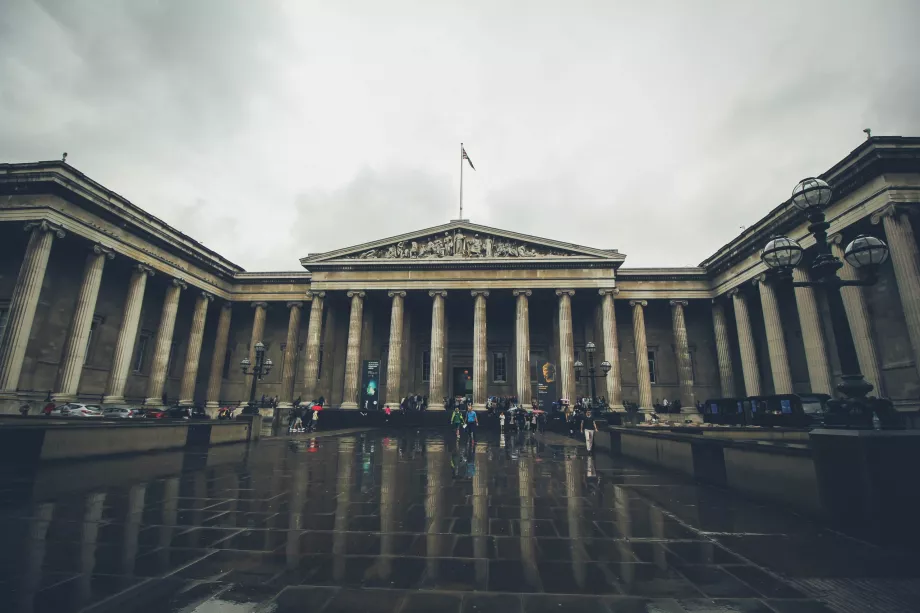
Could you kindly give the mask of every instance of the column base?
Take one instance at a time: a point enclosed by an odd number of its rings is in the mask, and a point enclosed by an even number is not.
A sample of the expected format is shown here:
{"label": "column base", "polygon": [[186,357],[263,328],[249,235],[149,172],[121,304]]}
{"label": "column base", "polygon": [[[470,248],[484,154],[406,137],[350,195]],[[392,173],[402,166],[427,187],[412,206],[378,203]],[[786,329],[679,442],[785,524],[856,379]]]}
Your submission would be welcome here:
{"label": "column base", "polygon": [[160,407],[164,406],[162,399],[158,398],[146,398],[143,404],[147,407]]}
{"label": "column base", "polygon": [[0,392],[0,414],[17,414],[19,409],[20,404],[16,390],[4,390]]}
{"label": "column base", "polygon": [[76,402],[78,398],[76,394],[53,393],[51,397],[52,401],[56,404],[63,404],[67,403]]}
{"label": "column base", "polygon": [[481,404],[477,403],[473,403],[472,407],[474,411],[486,411],[487,409],[486,405],[483,403]]}
{"label": "column base", "polygon": [[620,413],[625,413],[626,409],[624,405],[621,404],[617,405],[611,405],[609,409],[613,412]]}
{"label": "column base", "polygon": [[185,407],[189,407],[194,406],[194,400],[192,399],[180,399],[178,402],[179,406]]}
{"label": "column base", "polygon": [[208,415],[212,420],[216,420],[218,417],[219,406],[207,406],[206,404],[205,410]]}
{"label": "column base", "polygon": [[294,406],[292,402],[282,401],[280,401],[277,406],[278,409],[290,409]]}
{"label": "column base", "polygon": [[205,403],[205,408],[209,410],[212,409],[218,409],[221,407],[220,406],[219,402],[215,401],[209,401]]}
{"label": "column base", "polygon": [[339,409],[348,410],[357,410],[358,406],[356,402],[350,401],[340,403]]}
{"label": "column base", "polygon": [[126,404],[125,396],[104,396],[102,402],[103,405],[117,405]]}

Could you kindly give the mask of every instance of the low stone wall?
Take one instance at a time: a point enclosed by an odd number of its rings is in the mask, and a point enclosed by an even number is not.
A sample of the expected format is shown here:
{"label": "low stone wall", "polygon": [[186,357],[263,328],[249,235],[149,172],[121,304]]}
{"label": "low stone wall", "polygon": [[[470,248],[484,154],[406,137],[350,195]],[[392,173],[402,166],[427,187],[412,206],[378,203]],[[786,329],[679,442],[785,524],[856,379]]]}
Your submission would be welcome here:
{"label": "low stone wall", "polygon": [[111,456],[243,442],[258,438],[262,418],[254,416],[246,420],[230,421],[139,421],[78,423],[71,420],[50,420],[46,418],[5,419],[0,422],[0,461],[21,464]]}

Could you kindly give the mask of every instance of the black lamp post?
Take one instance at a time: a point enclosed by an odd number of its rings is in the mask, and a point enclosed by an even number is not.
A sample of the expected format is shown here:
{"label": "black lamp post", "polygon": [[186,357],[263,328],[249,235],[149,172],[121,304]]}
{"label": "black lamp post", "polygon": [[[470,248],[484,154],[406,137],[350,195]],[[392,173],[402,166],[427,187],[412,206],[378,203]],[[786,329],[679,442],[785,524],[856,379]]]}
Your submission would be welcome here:
{"label": "black lamp post", "polygon": [[785,236],[774,237],[763,248],[761,259],[768,266],[777,282],[802,287],[823,287],[829,309],[842,375],[837,388],[846,398],[829,401],[830,412],[826,419],[826,425],[872,427],[873,413],[877,413],[884,426],[892,423],[893,409],[889,401],[865,398],[873,388],[861,374],[853,340],[841,294],[841,288],[851,286],[870,286],[876,284],[878,267],[887,260],[889,253],[887,245],[881,240],[872,236],[860,235],[846,247],[844,257],[853,267],[867,272],[864,280],[844,281],[836,273],[844,264],[832,254],[827,238],[828,223],[823,210],[832,199],[832,190],[824,180],[808,177],[795,186],[792,196],[792,205],[806,213],[809,223],[808,230],[814,235],[816,256],[810,267],[812,280],[805,282],[792,281],[792,271],[803,259],[803,249],[796,241]]}
{"label": "black lamp post", "polygon": [[270,358],[265,357],[265,345],[261,342],[257,342],[255,346],[255,364],[251,363],[248,357],[243,358],[240,364],[243,375],[253,375],[251,384],[249,400],[246,411],[249,414],[254,414],[258,412],[255,401],[257,382],[270,373],[273,364]]}
{"label": "black lamp post", "polygon": [[596,369],[594,365],[594,355],[596,348],[595,344],[589,341],[586,345],[585,349],[587,354],[588,366],[588,375],[583,375],[581,370],[585,365],[580,361],[576,361],[574,365],[576,379],[580,379],[584,377],[588,378],[590,382],[591,396],[591,408],[594,408],[597,402],[596,385],[595,380],[605,378],[611,369],[611,363],[605,360],[600,365],[603,372],[600,376],[596,374]]}

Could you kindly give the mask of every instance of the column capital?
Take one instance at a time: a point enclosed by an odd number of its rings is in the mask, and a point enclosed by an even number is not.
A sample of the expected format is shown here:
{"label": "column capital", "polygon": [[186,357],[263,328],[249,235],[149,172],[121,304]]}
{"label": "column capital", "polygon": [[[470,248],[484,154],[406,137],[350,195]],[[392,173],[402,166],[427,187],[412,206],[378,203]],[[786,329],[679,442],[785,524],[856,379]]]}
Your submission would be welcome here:
{"label": "column capital", "polygon": [[843,234],[839,232],[829,235],[827,239],[829,244],[842,245],[844,240]]}
{"label": "column capital", "polygon": [[430,297],[442,296],[440,297],[445,298],[447,297],[447,291],[445,290],[431,290],[428,292]]}
{"label": "column capital", "polygon": [[727,295],[733,298],[737,296],[738,297],[743,299],[744,295],[741,291],[741,287],[740,286],[736,286],[736,287],[730,289],[727,293]]}
{"label": "column capital", "polygon": [[910,207],[900,205],[893,203],[889,203],[882,208],[871,215],[870,220],[873,225],[879,225],[885,217],[897,218],[903,215],[913,214],[917,211]]}
{"label": "column capital", "polygon": [[149,266],[141,263],[136,263],[133,268],[136,272],[144,274],[150,276],[155,276],[155,270]]}
{"label": "column capital", "polygon": [[350,298],[358,297],[359,299],[363,299],[366,295],[365,291],[357,290],[350,290],[346,292],[347,297]]}
{"label": "column capital", "polygon": [[755,286],[755,287],[761,284],[765,284],[765,285],[769,284],[769,279],[767,273],[762,273],[751,279],[751,284]]}
{"label": "column capital", "polygon": [[232,301],[227,300],[222,303],[221,308],[227,310],[228,310],[232,309],[233,305]]}
{"label": "column capital", "polygon": [[266,308],[268,307],[268,303],[264,301],[255,301],[250,304],[251,308]]}
{"label": "column capital", "polygon": [[181,290],[187,289],[187,284],[184,280],[178,279],[173,279],[172,278],[171,283],[174,287],[178,287]]}
{"label": "column capital", "polygon": [[54,234],[59,238],[63,238],[66,234],[63,228],[59,225],[46,220],[37,220],[25,224],[24,229],[25,231],[29,232],[34,229],[38,229],[43,232],[49,232]]}
{"label": "column capital", "polygon": [[490,294],[489,290],[471,290],[471,294],[473,297],[482,296],[486,299]]}
{"label": "column capital", "polygon": [[611,295],[616,297],[620,292],[619,288],[602,288],[598,290],[598,294],[601,296]]}
{"label": "column capital", "polygon": [[678,306],[687,307],[689,303],[689,301],[685,299],[678,299],[676,300],[670,300],[669,303],[670,306]]}
{"label": "column capital", "polygon": [[517,297],[518,296],[523,295],[529,298],[532,294],[532,290],[528,289],[513,289],[512,292],[513,296]]}
{"label": "column capital", "polygon": [[556,289],[555,292],[556,295],[559,296],[567,295],[571,297],[575,295],[575,290],[573,289]]}
{"label": "column capital", "polygon": [[304,307],[303,306],[303,302],[299,301],[290,301],[286,303],[286,307],[290,309],[295,307],[300,308]]}
{"label": "column capital", "polygon": [[210,302],[214,300],[215,299],[214,295],[206,291],[201,291],[201,297],[205,299],[206,301]]}
{"label": "column capital", "polygon": [[645,307],[649,304],[647,300],[630,300],[629,302],[630,306],[634,307],[638,306],[641,307]]}
{"label": "column capital", "polygon": [[308,300],[312,300],[315,298],[324,298],[327,292],[324,291],[306,291],[305,296]]}
{"label": "column capital", "polygon": [[93,244],[93,253],[97,255],[103,255],[107,259],[111,260],[114,259],[115,254],[113,249],[99,244]]}
{"label": "column capital", "polygon": [[392,290],[387,292],[388,297],[392,298],[398,296],[402,298],[406,298],[407,292],[403,290]]}

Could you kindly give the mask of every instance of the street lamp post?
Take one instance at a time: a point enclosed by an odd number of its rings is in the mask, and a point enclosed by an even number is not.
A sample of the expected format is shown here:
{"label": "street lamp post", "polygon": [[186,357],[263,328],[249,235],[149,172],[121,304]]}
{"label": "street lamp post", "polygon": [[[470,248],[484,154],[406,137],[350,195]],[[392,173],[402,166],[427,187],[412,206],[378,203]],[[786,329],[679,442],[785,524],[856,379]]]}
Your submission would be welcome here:
{"label": "street lamp post", "polygon": [[832,188],[822,179],[807,178],[795,186],[792,196],[792,205],[806,213],[809,222],[808,230],[814,235],[816,255],[810,267],[812,281],[803,282],[793,281],[793,269],[803,260],[804,250],[796,241],[785,236],[775,236],[762,249],[761,259],[771,270],[771,276],[779,283],[801,287],[822,287],[826,297],[842,373],[841,383],[836,386],[845,398],[830,401],[826,425],[872,427],[873,414],[877,414],[882,425],[894,425],[897,419],[890,401],[865,397],[874,387],[862,376],[840,289],[851,286],[870,286],[876,284],[878,267],[887,260],[889,253],[887,245],[881,240],[872,236],[860,235],[846,247],[844,257],[854,268],[866,270],[865,279],[848,281],[840,278],[837,272],[844,264],[832,254],[827,238],[828,223],[823,210],[832,199]]}
{"label": "street lamp post", "polygon": [[581,370],[585,365],[580,361],[576,361],[574,365],[576,379],[580,379],[584,377],[588,378],[590,382],[591,398],[591,408],[594,408],[597,403],[596,384],[596,379],[601,379],[606,377],[611,369],[611,363],[605,360],[600,365],[603,372],[600,376],[596,374],[596,369],[594,365],[594,354],[596,350],[595,344],[589,341],[586,345],[585,349],[587,354],[588,366],[588,375],[583,375]]}
{"label": "street lamp post", "polygon": [[245,413],[254,414],[258,412],[255,400],[257,381],[269,374],[273,365],[272,360],[265,356],[265,346],[261,341],[256,343],[255,348],[255,364],[251,363],[248,357],[244,357],[240,364],[243,375],[252,375],[252,379],[249,400]]}

